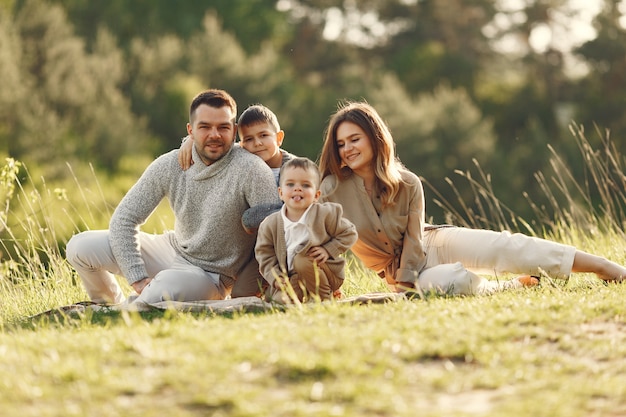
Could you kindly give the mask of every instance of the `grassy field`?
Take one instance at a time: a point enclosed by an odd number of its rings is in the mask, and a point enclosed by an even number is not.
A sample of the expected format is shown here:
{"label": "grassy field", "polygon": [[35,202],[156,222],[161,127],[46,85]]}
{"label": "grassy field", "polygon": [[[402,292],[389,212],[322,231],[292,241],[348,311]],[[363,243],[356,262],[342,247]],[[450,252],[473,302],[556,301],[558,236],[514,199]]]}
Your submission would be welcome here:
{"label": "grassy field", "polygon": [[584,276],[566,284],[546,281],[539,287],[481,297],[446,298],[438,297],[379,305],[355,306],[337,304],[311,305],[286,311],[220,315],[175,312],[125,313],[89,313],[75,317],[28,320],[8,326],[0,333],[0,402],[3,416],[414,416],[626,416],[626,323],[624,315],[625,285],[604,285]]}
{"label": "grassy field", "polygon": [[[375,416],[626,416],[626,307],[626,284],[607,284],[581,273],[564,282],[544,277],[538,287],[476,297],[433,296],[384,304],[350,305],[337,303],[315,304],[263,312],[218,314],[169,311],[133,312],[86,312],[82,314],[32,316],[54,307],[88,299],[74,273],[65,261],[57,233],[65,228],[98,227],[95,218],[106,218],[111,206],[104,203],[90,211],[82,206],[107,192],[77,188],[77,192],[24,189],[17,179],[16,166],[9,161],[0,174],[5,210],[0,212],[3,228],[3,252],[12,254],[0,261],[0,416]],[[531,232],[570,244],[626,264],[626,241],[623,230],[624,187],[612,177],[625,178],[620,166],[594,165],[598,160],[590,150],[590,169],[601,193],[605,184],[608,192],[599,209],[589,206],[560,207],[557,216]],[[489,192],[489,184],[471,183],[483,208],[479,216],[455,217],[457,223],[484,228],[484,220],[495,228],[507,228],[514,219]],[[346,296],[385,290],[380,280],[351,260],[344,292]]]}

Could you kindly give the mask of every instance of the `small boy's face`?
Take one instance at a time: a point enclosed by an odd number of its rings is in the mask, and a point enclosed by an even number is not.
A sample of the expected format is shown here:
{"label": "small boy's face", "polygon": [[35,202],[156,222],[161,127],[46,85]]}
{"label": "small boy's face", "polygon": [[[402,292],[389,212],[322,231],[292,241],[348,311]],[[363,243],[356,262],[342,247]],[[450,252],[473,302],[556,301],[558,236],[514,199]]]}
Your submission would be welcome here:
{"label": "small boy's face", "polygon": [[272,168],[280,168],[282,161],[282,157],[280,151],[284,136],[284,131],[280,130],[277,133],[270,124],[262,122],[239,128],[240,142],[241,146],[248,151],[260,157]]}
{"label": "small boy's face", "polygon": [[303,212],[312,204],[318,200],[321,192],[318,188],[316,181],[318,176],[309,170],[297,167],[289,167],[281,172],[280,185],[278,189],[279,195],[281,199],[285,204],[288,211],[292,210],[296,212]]}

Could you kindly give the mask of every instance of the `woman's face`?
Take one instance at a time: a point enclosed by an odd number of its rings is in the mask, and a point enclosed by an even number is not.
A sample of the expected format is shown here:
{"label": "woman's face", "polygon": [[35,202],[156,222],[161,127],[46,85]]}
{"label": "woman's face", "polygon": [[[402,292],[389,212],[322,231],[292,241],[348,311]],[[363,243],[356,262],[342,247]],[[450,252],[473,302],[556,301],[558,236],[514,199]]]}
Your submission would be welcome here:
{"label": "woman's face", "polygon": [[352,122],[344,121],[338,127],[336,131],[336,144],[338,148],[339,155],[343,163],[350,168],[357,174],[371,172],[373,168],[374,152],[371,141],[362,128]]}

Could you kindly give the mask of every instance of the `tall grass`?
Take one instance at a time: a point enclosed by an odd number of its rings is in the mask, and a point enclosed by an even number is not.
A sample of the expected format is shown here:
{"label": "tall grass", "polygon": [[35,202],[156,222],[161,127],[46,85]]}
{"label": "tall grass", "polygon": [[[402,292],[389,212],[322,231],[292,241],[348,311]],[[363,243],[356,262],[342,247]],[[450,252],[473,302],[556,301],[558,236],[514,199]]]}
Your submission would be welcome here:
{"label": "tall grass", "polygon": [[[47,309],[87,299],[79,279],[65,259],[65,244],[74,233],[91,228],[106,228],[110,217],[121,194],[119,184],[107,182],[107,189],[103,188],[93,169],[80,173],[80,178],[69,165],[70,183],[49,185],[43,177],[38,180],[31,175],[27,166],[8,157],[0,171],[0,196],[3,210],[0,214],[0,247],[2,254],[0,261],[0,326]],[[151,231],[161,231],[169,226],[171,215],[167,206],[159,207],[156,217],[145,226]]]}
{"label": "tall grass", "polygon": [[[560,240],[578,240],[582,230],[589,236],[605,235],[621,239],[625,237],[624,227],[626,223],[626,177],[624,167],[624,157],[611,141],[608,134],[597,133],[601,140],[601,147],[595,148],[591,145],[582,126],[571,124],[570,130],[584,162],[584,178],[577,178],[569,165],[552,146],[548,145],[551,169],[549,173],[539,172],[533,174],[548,202],[549,206],[539,205],[527,193],[523,193],[534,214],[534,220],[520,218],[514,210],[499,199],[492,185],[491,175],[483,171],[478,161],[473,161],[476,168],[477,178],[468,171],[454,171],[461,179],[445,179],[458,199],[448,200],[426,180],[423,180],[436,196],[433,202],[444,210],[447,221],[454,224],[474,228],[520,231],[536,236],[552,236]],[[474,197],[470,203],[461,199],[460,187],[470,187]]]}
{"label": "tall grass", "polygon": [[[90,211],[81,211],[68,200],[66,190],[59,188],[49,189],[44,183],[38,188],[26,168],[18,161],[7,159],[1,173],[5,210],[1,219],[3,260],[0,266],[0,288],[2,300],[0,307],[0,323],[5,323],[24,315],[33,314],[46,308],[65,304],[70,300],[82,297],[81,288],[76,283],[70,267],[65,263],[62,251],[65,238],[87,221],[82,216]],[[94,220],[93,216],[88,220]]]}
{"label": "tall grass", "polygon": [[[65,260],[64,247],[72,233],[90,228],[105,228],[122,191],[107,181],[105,190],[92,169],[90,176],[75,174],[69,166],[73,183],[64,187],[48,185],[45,180],[35,181],[21,163],[8,158],[0,172],[0,217],[2,258],[0,262],[0,326],[54,307],[86,299],[86,295],[75,273]],[[474,196],[473,201],[447,201],[436,189],[434,203],[443,208],[449,222],[466,227],[514,230],[537,236],[547,237],[604,255],[619,262],[624,260],[624,255],[610,243],[624,238],[626,180],[623,155],[605,138],[600,149],[592,148],[581,127],[572,126],[571,130],[585,163],[585,179],[576,179],[564,160],[550,146],[552,171],[549,175],[540,172],[534,175],[551,204],[549,209],[534,204],[531,197],[527,198],[539,222],[531,222],[521,218],[497,197],[489,174],[484,172],[476,161],[477,179],[468,172],[457,172],[461,180],[447,181],[459,197],[458,187],[470,187]],[[346,282],[343,289],[346,296],[387,289],[381,279],[364,268],[356,258],[349,256]],[[174,216],[164,203],[143,230],[158,232],[171,227]]]}

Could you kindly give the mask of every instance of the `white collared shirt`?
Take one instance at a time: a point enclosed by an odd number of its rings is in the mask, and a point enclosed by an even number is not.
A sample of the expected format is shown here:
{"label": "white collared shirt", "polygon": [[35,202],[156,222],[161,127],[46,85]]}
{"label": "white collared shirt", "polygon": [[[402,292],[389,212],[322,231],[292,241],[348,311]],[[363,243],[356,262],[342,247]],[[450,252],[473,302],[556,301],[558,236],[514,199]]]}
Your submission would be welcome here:
{"label": "white collared shirt", "polygon": [[285,239],[287,251],[287,259],[288,267],[290,274],[293,270],[293,260],[296,254],[299,253],[309,240],[309,233],[305,223],[306,218],[311,206],[307,208],[298,221],[293,222],[286,217],[286,204],[281,209],[281,214],[284,225]]}

